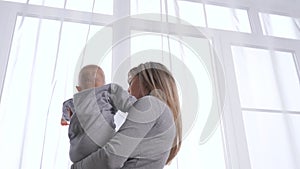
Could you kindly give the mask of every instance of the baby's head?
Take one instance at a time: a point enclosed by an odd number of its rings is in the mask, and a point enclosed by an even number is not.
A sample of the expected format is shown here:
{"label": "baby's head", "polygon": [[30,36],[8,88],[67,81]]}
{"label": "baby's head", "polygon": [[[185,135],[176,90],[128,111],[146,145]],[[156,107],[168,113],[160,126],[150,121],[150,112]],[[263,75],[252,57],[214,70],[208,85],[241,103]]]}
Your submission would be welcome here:
{"label": "baby's head", "polygon": [[79,91],[95,87],[99,87],[104,85],[105,83],[105,76],[103,71],[99,66],[95,65],[86,65],[80,70],[78,78],[78,86],[76,86],[77,90]]}

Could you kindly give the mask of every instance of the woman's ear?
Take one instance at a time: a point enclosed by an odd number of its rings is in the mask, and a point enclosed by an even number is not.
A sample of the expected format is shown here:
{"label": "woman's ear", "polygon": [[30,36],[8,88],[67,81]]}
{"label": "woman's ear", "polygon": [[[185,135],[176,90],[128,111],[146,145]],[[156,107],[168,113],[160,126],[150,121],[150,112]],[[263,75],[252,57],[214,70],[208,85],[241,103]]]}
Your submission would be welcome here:
{"label": "woman's ear", "polygon": [[80,86],[76,86],[77,91],[80,92],[82,90]]}

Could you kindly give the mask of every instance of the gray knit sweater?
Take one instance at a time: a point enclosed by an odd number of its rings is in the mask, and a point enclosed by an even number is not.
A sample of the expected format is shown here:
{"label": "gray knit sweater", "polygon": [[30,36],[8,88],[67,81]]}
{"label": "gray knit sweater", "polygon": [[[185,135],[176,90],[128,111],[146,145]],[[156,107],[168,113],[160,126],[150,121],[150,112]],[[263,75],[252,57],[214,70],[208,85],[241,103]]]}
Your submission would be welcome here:
{"label": "gray knit sweater", "polygon": [[[115,94],[110,95],[111,101],[116,108],[124,112],[128,112],[127,119],[121,127],[118,132],[114,133],[111,139],[106,143],[101,142],[101,147],[91,154],[82,160],[77,162],[72,165],[71,169],[155,169],[162,169],[164,166],[169,155],[175,135],[176,131],[172,113],[168,106],[163,102],[153,96],[146,96],[138,100],[130,107],[131,102],[125,99],[116,92],[112,92]],[[108,127],[98,126],[95,120],[99,118],[99,116],[95,110],[98,104],[95,98],[93,102],[89,100],[93,99],[91,92],[81,93],[74,95],[74,101],[75,109],[82,126],[87,132],[89,136],[92,140],[97,141],[97,138],[108,131]],[[86,117],[86,115],[92,117],[81,120],[81,118]],[[82,113],[84,116],[80,117]]]}

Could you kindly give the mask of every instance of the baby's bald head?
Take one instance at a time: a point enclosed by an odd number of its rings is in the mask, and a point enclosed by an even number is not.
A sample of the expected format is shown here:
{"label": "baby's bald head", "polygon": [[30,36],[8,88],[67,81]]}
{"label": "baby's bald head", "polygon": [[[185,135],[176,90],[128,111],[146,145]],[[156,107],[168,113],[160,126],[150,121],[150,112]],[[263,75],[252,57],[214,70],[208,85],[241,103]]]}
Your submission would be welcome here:
{"label": "baby's bald head", "polygon": [[103,86],[105,83],[105,76],[103,71],[99,66],[95,65],[89,65],[85,66],[80,70],[78,80],[78,85],[80,86],[76,86],[77,90],[80,91],[85,89],[89,89],[90,88]]}

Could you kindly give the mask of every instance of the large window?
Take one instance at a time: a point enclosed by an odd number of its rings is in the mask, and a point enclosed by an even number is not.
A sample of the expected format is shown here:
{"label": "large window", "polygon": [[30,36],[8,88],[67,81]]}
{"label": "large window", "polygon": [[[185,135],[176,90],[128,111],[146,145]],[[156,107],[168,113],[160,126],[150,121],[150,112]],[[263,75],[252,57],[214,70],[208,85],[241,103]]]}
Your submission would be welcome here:
{"label": "large window", "polygon": [[[299,3],[292,0],[288,3],[282,0],[222,2],[218,0],[201,2],[194,0],[117,0],[113,1],[95,0],[82,1],[76,0],[0,0],[0,25],[4,25],[0,30],[0,100],[0,161],[5,169],[68,168],[70,164],[68,153],[69,146],[67,133],[68,128],[60,125],[62,102],[74,95],[76,82],[76,71],[79,63],[86,63],[80,56],[86,54],[86,44],[94,44],[93,37],[105,35],[98,45],[105,50],[100,53],[98,64],[105,70],[107,84],[112,81],[119,82],[124,88],[128,87],[126,83],[126,71],[131,67],[150,60],[164,63],[176,76],[182,106],[196,113],[191,116],[187,113],[183,115],[185,133],[182,148],[176,159],[165,169],[182,169],[187,168],[204,169],[264,169],[299,168],[300,139],[297,135],[299,132],[300,98],[300,42]],[[119,114],[116,118],[119,127],[127,115]],[[184,78],[191,78],[193,84],[183,85]],[[186,99],[184,93],[191,93],[197,99]]]}

